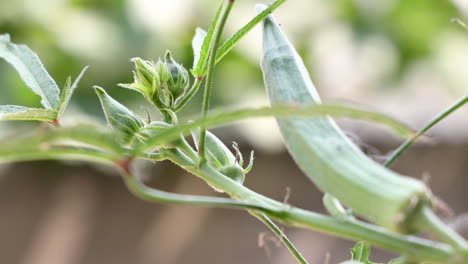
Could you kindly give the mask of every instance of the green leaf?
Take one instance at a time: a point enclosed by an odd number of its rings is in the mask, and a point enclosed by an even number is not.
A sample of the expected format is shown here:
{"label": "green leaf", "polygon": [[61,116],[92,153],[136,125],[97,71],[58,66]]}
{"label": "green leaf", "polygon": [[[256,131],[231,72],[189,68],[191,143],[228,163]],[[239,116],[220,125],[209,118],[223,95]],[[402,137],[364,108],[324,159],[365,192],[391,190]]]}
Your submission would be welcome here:
{"label": "green leaf", "polygon": [[206,37],[205,37],[200,51],[200,55],[197,63],[192,70],[193,75],[197,77],[205,76],[208,57],[209,56],[211,43],[213,39],[213,35],[216,28],[219,22],[220,15],[222,10],[223,10],[224,5],[224,1],[222,1],[221,5],[220,5],[207,33]]}
{"label": "green leaf", "polygon": [[356,245],[352,248],[350,250],[352,256],[352,260],[367,263],[370,255],[370,245],[366,243],[361,241],[361,242],[356,243]]}
{"label": "green leaf", "polygon": [[71,77],[68,77],[65,84],[64,88],[61,93],[58,108],[58,118],[60,118],[68,105],[69,102],[71,98],[81,79],[86,71],[89,67],[90,66],[86,66],[81,72],[72,84],[71,81]]}
{"label": "green leaf", "polygon": [[345,117],[349,118],[367,120],[387,126],[400,135],[406,137],[414,135],[414,131],[406,125],[386,115],[362,109],[355,107],[339,105],[323,104],[318,105],[313,105],[303,108],[288,106],[281,106],[267,107],[255,109],[247,109],[224,113],[216,114],[206,118],[197,120],[187,124],[181,124],[167,129],[156,136],[149,139],[145,142],[137,146],[136,152],[143,152],[161,144],[175,139],[182,134],[187,134],[192,130],[199,127],[203,127],[207,128],[214,127],[249,118],[272,116],[281,117],[292,116],[305,117],[320,116]]}
{"label": "green leaf", "polygon": [[59,89],[56,83],[47,72],[40,60],[38,56],[25,45],[18,45],[11,43],[9,34],[0,35],[0,57],[4,59],[14,67],[27,86],[34,92],[41,97],[41,104],[47,109],[56,109],[59,103]]}
{"label": "green leaf", "polygon": [[99,98],[105,115],[109,125],[117,132],[121,133],[124,139],[129,140],[145,125],[145,122],[131,111],[127,108],[111,97],[100,87],[94,86],[95,90]]}
{"label": "green leaf", "polygon": [[11,105],[0,105],[0,120],[34,120],[50,122],[57,120],[58,113],[55,109],[48,109],[30,108],[21,106]]}
{"label": "green leaf", "polygon": [[229,53],[237,42],[239,41],[259,23],[264,20],[267,16],[284,3],[287,1],[285,0],[277,0],[256,16],[243,27],[239,30],[221,45],[218,49],[215,63],[217,63]]}
{"label": "green leaf", "polygon": [[199,61],[203,44],[205,39],[207,35],[207,32],[201,28],[197,28],[196,31],[196,32],[192,41],[192,46],[194,54],[193,69],[195,69]]}
{"label": "green leaf", "polygon": [[356,244],[352,249],[351,247],[350,251],[352,256],[352,261],[356,261],[360,262],[364,264],[378,264],[373,262],[369,261],[371,246],[367,243],[362,241],[357,243]]}

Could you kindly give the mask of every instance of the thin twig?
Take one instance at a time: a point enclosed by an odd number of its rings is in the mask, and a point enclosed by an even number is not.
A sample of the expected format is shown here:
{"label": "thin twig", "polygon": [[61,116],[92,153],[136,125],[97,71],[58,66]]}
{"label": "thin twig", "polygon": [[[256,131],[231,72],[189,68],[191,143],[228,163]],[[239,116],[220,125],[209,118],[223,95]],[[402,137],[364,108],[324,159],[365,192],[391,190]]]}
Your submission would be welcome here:
{"label": "thin twig", "polygon": [[391,166],[399,156],[413,144],[417,139],[434,126],[450,114],[468,102],[468,95],[466,95],[460,99],[452,105],[440,113],[432,119],[419,131],[412,137],[408,139],[397,148],[391,155],[391,156],[386,159],[383,165],[387,167]]}

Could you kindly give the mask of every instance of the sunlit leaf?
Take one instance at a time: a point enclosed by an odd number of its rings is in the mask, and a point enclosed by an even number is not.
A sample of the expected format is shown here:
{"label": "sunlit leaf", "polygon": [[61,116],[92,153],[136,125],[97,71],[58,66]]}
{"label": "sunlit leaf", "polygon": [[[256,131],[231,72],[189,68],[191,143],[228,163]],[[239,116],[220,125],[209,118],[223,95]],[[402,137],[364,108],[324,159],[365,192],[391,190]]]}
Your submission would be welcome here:
{"label": "sunlit leaf", "polygon": [[207,32],[201,28],[197,28],[193,39],[192,42],[192,46],[194,54],[193,69],[195,69],[199,61],[202,48],[204,41],[207,35]]}
{"label": "sunlit leaf", "polygon": [[224,1],[222,1],[221,5],[220,5],[207,33],[206,37],[204,39],[202,46],[200,50],[200,55],[198,61],[196,65],[194,63],[194,69],[192,69],[192,73],[197,77],[199,77],[204,76],[208,58],[210,50],[210,48],[213,37],[214,32],[219,22],[220,15],[222,10],[223,10],[224,5]]}
{"label": "sunlit leaf", "polygon": [[216,62],[217,63],[225,56],[229,53],[238,41],[239,41],[259,23],[262,21],[270,14],[276,9],[283,4],[287,0],[278,0],[274,2],[264,10],[262,11],[239,30],[227,40],[219,47],[217,51]]}
{"label": "sunlit leaf", "polygon": [[56,83],[47,72],[40,60],[38,56],[25,45],[18,45],[11,43],[9,34],[5,34],[0,36],[0,57],[4,59],[14,67],[25,83],[30,89],[41,97],[41,104],[47,109],[56,109],[59,103],[59,95],[60,91]]}
{"label": "sunlit leaf", "polygon": [[63,113],[66,108],[67,107],[70,100],[81,79],[86,71],[89,67],[87,65],[81,72],[72,84],[71,81],[71,77],[67,78],[67,80],[63,90],[62,90],[58,107],[58,116],[60,117]]}

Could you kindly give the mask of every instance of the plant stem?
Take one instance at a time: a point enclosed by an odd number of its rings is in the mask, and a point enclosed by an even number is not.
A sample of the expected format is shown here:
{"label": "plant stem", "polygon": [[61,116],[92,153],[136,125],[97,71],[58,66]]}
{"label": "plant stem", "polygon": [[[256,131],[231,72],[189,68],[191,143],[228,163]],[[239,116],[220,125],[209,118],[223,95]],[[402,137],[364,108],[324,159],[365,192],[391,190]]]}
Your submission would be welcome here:
{"label": "plant stem", "polygon": [[180,161],[177,155],[174,155],[169,158],[177,164],[201,178],[211,185],[226,192],[232,197],[239,200],[263,204],[269,211],[258,210],[266,215],[279,221],[287,225],[315,230],[342,237],[358,241],[364,241],[383,248],[403,254],[422,261],[431,261],[435,263],[450,263],[455,252],[451,246],[412,236],[407,236],[398,234],[374,225],[368,224],[361,221],[327,216],[286,205],[261,195],[243,186],[218,172],[205,163],[201,163],[198,168],[195,163],[187,163],[187,160]]}
{"label": "plant stem", "polygon": [[268,217],[265,214],[253,211],[249,211],[252,215],[259,219],[262,222],[269,227],[272,232],[277,236],[288,249],[300,264],[308,264],[307,260],[306,260],[289,239],[277,225]]}
{"label": "plant stem", "polygon": [[[221,35],[225,25],[230,12],[235,1],[233,0],[227,0],[228,4],[224,10],[219,23],[216,28],[212,42],[210,48],[210,53],[208,61],[208,68],[206,78],[205,88],[202,109],[202,117],[206,117],[208,113],[210,99],[212,87],[213,77],[213,73],[216,57],[217,49]],[[205,145],[206,129],[203,127],[201,127],[200,141],[199,146],[199,154],[202,161],[205,157]]]}
{"label": "plant stem", "polygon": [[201,127],[214,127],[250,118],[267,117],[267,116],[286,117],[296,116],[307,117],[325,116],[340,117],[344,117],[356,119],[367,120],[384,125],[392,129],[396,133],[402,136],[414,135],[414,131],[404,124],[385,115],[353,107],[339,105],[325,104],[316,104],[303,108],[288,106],[282,106],[266,107],[254,109],[245,109],[229,112],[215,114],[189,123],[176,125],[161,132],[157,137],[150,138],[143,143],[135,147],[135,153],[143,152],[154,147],[163,142],[169,142],[177,138],[182,134],[187,134],[193,129]]}
{"label": "plant stem", "polygon": [[203,80],[203,77],[196,77],[194,82],[190,90],[176,106],[174,110],[176,112],[180,110],[189,102],[199,89],[200,86]]}
{"label": "plant stem", "polygon": [[14,162],[25,161],[48,160],[52,159],[61,160],[79,160],[95,162],[110,164],[114,162],[114,158],[107,153],[106,153],[91,149],[78,148],[72,147],[64,147],[62,148],[58,148],[50,149],[46,151],[42,151],[37,149],[18,150],[14,152],[8,152],[4,153],[0,152],[0,163]]}
{"label": "plant stem", "polygon": [[389,167],[394,163],[396,159],[414,143],[417,139],[443,119],[450,114],[468,102],[468,95],[466,95],[460,99],[452,105],[440,113],[432,119],[420,130],[412,137],[406,140],[393,152],[391,156],[387,158],[383,164],[384,166]]}
{"label": "plant stem", "polygon": [[261,205],[226,198],[203,196],[179,194],[163,191],[148,187],[143,184],[132,174],[128,174],[124,173],[123,176],[124,181],[128,189],[136,196],[146,201],[152,202],[178,204],[218,207],[236,209],[246,209],[268,211],[269,209]]}
{"label": "plant stem", "polygon": [[[352,221],[342,218],[331,217],[289,206],[266,197],[255,192],[232,180],[204,162],[198,168],[196,163],[177,149],[163,149],[162,155],[166,157],[188,171],[201,178],[211,185],[226,192],[234,199],[239,201],[223,198],[212,199],[212,197],[180,196],[176,194],[164,193],[139,185],[136,179],[125,178],[127,184],[134,193],[146,200],[162,202],[187,203],[234,208],[243,208],[258,211],[287,225],[315,230],[354,240],[363,241],[403,254],[420,261],[429,261],[436,263],[466,263],[466,256],[457,262],[454,261],[455,251],[451,246],[411,236],[400,235],[379,227],[356,220]],[[109,154],[87,149],[66,147],[61,149],[52,149],[41,151],[36,149],[0,155],[1,161],[39,160],[76,158],[115,165],[116,159]],[[148,158],[146,153],[143,158]],[[157,160],[162,158],[158,155]]]}
{"label": "plant stem", "polygon": [[468,245],[467,241],[451,228],[441,221],[428,206],[422,205],[419,209],[414,215],[411,220],[412,225],[419,231],[427,232],[431,234],[435,237],[441,240],[450,244],[463,252],[468,256]]}

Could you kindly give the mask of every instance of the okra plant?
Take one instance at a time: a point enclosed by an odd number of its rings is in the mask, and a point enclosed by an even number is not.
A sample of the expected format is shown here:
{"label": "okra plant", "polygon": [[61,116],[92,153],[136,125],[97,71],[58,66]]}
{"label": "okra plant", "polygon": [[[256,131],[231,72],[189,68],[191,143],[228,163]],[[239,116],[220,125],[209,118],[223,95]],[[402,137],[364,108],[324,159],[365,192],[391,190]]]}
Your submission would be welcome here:
{"label": "okra plant", "polygon": [[[194,54],[193,67],[189,70],[176,61],[177,56],[169,51],[161,59],[154,61],[138,58],[131,59],[134,65],[133,82],[118,86],[138,92],[160,112],[161,120],[151,121],[139,116],[110,96],[103,87],[94,87],[107,121],[107,126],[93,125],[78,121],[72,125],[62,125],[61,118],[86,69],[81,72],[73,83],[69,77],[61,90],[48,73],[36,54],[26,46],[14,44],[7,34],[0,35],[0,56],[14,67],[28,87],[41,98],[42,108],[8,105],[0,106],[0,120],[29,120],[47,123],[47,130],[25,133],[3,141],[0,150],[0,162],[10,162],[55,159],[59,160],[74,159],[106,164],[117,168],[130,192],[143,199],[152,202],[198,205],[246,210],[268,226],[284,244],[299,263],[308,263],[276,223],[315,230],[359,242],[351,251],[353,257],[345,263],[369,263],[370,247],[375,246],[394,251],[402,256],[390,263],[468,263],[468,245],[464,238],[444,224],[433,211],[433,195],[425,184],[418,180],[392,172],[387,168],[407,147],[432,126],[468,101],[467,95],[438,116],[419,132],[414,131],[404,124],[385,115],[350,105],[323,104],[300,57],[270,14],[287,0],[277,0],[268,6],[257,5],[258,15],[221,44],[222,33],[235,0],[222,1],[208,30],[197,29],[192,43]],[[236,144],[231,149],[207,129],[245,119],[265,116],[276,117],[287,148],[297,164],[311,181],[324,192],[323,203],[331,215],[324,215],[302,209],[271,199],[245,187],[243,182],[253,165],[253,151],[247,165]],[[260,22],[263,26],[263,57],[261,65],[266,88],[272,107],[245,109],[228,112],[208,113],[215,67],[248,32]],[[139,160],[156,161],[168,160],[203,180],[216,191],[226,193],[230,198],[187,195],[167,192],[145,186],[139,179]],[[367,120],[384,125],[407,140],[384,164],[380,164],[367,157],[349,140],[331,118],[344,117]],[[178,114],[199,90],[204,83],[204,98],[199,119],[184,123],[179,121]],[[434,241],[418,236],[419,232],[432,234]]]}

